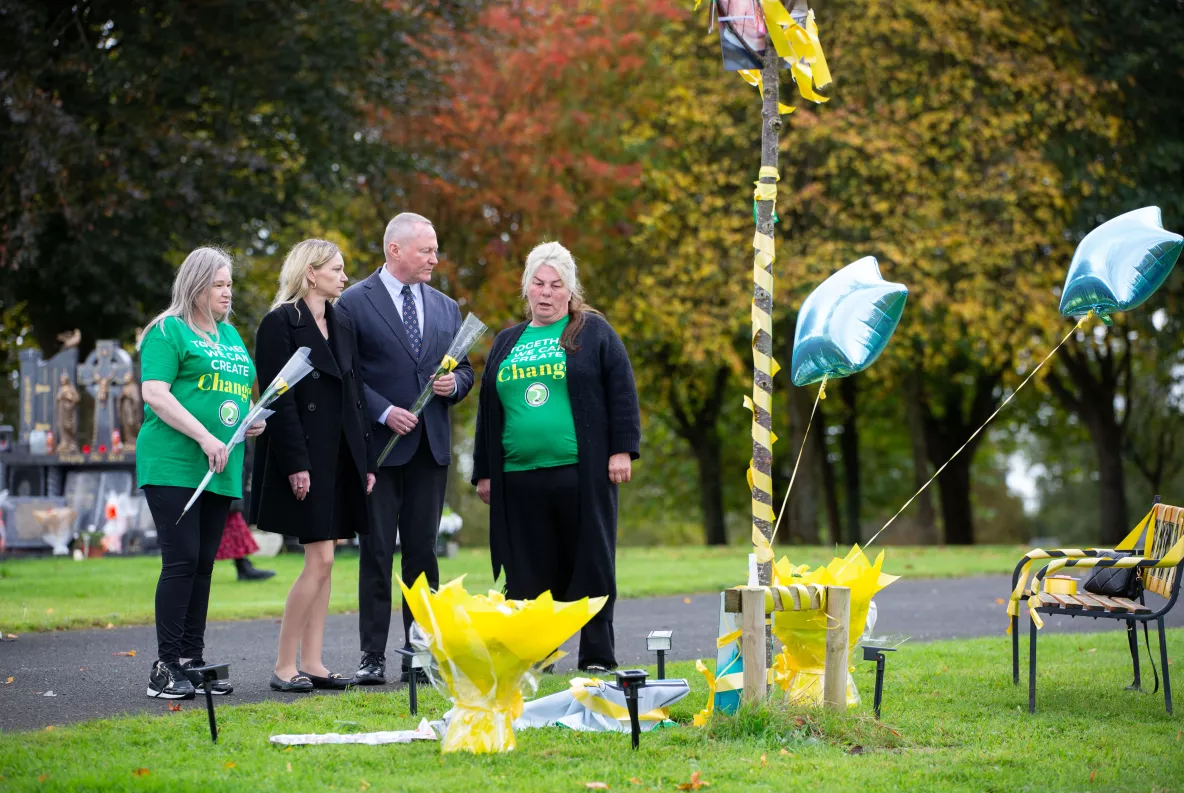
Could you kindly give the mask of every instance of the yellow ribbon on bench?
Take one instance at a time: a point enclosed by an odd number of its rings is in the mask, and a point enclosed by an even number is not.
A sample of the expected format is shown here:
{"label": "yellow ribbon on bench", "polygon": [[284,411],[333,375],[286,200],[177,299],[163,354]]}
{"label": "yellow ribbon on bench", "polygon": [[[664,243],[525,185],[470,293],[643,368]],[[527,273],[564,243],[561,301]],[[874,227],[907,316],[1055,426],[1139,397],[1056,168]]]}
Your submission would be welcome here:
{"label": "yellow ribbon on bench", "polygon": [[[1097,556],[1098,549],[1059,549],[1051,550],[1035,549],[1025,555],[1023,567],[1009,601],[1007,611],[1010,617],[1019,616],[1019,603],[1027,586],[1027,580],[1032,561],[1042,559],[1052,559],[1044,570],[1044,577],[1067,566],[1086,568],[1101,566],[1123,569],[1136,567],[1163,568],[1176,566],[1184,557],[1184,534],[1159,560],[1132,556],[1115,559]],[[1158,510],[1166,505],[1155,505],[1139,523],[1113,550],[1118,551],[1129,551],[1133,549]],[[1033,578],[1033,590],[1028,598],[1029,613],[1038,630],[1043,627],[1043,620],[1035,610],[1040,606],[1039,593],[1035,591],[1035,578]],[[1009,619],[1007,633],[1011,634],[1011,623]]]}

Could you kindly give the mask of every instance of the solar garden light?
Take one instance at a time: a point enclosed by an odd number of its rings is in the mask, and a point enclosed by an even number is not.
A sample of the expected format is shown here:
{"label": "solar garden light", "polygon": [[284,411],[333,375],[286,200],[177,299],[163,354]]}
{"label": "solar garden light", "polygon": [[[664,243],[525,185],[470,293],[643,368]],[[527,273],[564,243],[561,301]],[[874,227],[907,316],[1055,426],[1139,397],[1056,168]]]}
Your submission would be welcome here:
{"label": "solar garden light", "polygon": [[422,668],[422,662],[416,652],[411,649],[398,649],[397,653],[409,659],[409,674],[408,678],[409,690],[409,707],[411,715],[417,715],[418,704],[417,699],[417,679]]}
{"label": "solar garden light", "polygon": [[896,648],[874,646],[865,644],[863,648],[863,661],[876,661],[876,672],[874,698],[874,708],[875,718],[879,720],[880,716],[885,666],[885,652],[895,651]]}
{"label": "solar garden light", "polygon": [[672,645],[672,630],[656,630],[649,633],[646,640],[647,646],[647,650],[651,652],[656,652],[657,656],[657,673],[658,679],[665,679],[665,653],[671,649]]}
{"label": "solar garden light", "polygon": [[635,751],[639,745],[640,730],[638,708],[638,690],[646,685],[647,671],[640,669],[632,670],[617,670],[616,675],[618,685],[622,690],[625,696],[631,724],[632,747]]}
{"label": "solar garden light", "polygon": [[217,743],[217,732],[215,715],[210,685],[213,680],[225,680],[229,678],[229,664],[223,663],[221,664],[212,664],[200,667],[195,667],[189,670],[200,674],[205,695],[207,707],[209,724],[212,741]]}

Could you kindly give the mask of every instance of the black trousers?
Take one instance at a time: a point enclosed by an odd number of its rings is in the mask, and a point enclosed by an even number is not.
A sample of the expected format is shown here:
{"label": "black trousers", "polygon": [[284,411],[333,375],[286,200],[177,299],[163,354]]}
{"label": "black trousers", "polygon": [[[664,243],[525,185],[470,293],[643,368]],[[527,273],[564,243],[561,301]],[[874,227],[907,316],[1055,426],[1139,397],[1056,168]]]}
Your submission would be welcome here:
{"label": "black trousers", "polygon": [[142,487],[156,528],[162,559],[162,568],[156,592],[155,609],[159,660],[168,662],[202,657],[212,572],[232,499],[205,491],[178,523],[181,510],[194,492],[193,488],[149,485]]}
{"label": "black trousers", "polygon": [[[369,534],[360,536],[359,603],[359,626],[362,652],[386,653],[392,608],[392,575],[396,528],[401,548],[401,578],[410,587],[421,574],[426,574],[429,585],[434,589],[439,587],[439,571],[435,548],[446,491],[448,466],[438,464],[433,457],[426,434],[421,433],[419,445],[413,457],[405,465],[380,467],[370,499],[371,524]],[[402,612],[404,630],[403,647],[409,646],[409,630],[413,617],[405,601]]]}
{"label": "black trousers", "polygon": [[[603,560],[583,558],[580,554],[580,491],[577,465],[504,473],[505,513],[510,533],[510,559],[506,567],[506,596],[511,599],[534,599],[549,590],[556,601],[570,602],[585,597],[595,597],[608,594],[604,592],[577,591],[573,584],[579,564],[603,564]],[[615,640],[612,622],[614,598],[610,597],[604,608],[585,625],[581,632],[577,665],[582,669],[591,664],[615,668]]]}

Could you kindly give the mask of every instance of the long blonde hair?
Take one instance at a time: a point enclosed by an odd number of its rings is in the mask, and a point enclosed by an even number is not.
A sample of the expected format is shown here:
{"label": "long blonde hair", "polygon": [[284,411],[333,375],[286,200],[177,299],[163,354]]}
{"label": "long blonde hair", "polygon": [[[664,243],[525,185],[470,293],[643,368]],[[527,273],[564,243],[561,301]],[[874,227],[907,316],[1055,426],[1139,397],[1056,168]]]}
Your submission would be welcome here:
{"label": "long blonde hair", "polygon": [[[582,288],[574,258],[570,251],[558,242],[547,242],[535,246],[527,257],[521,283],[522,298],[526,301],[528,285],[539,269],[546,264],[553,267],[563,283],[570,290],[570,298],[568,308],[569,322],[561,337],[560,343],[568,353],[580,350],[576,340],[584,327],[586,313],[600,314],[600,312],[585,303]],[[533,318],[527,302],[527,313],[529,320]]]}
{"label": "long blonde hair", "polygon": [[[232,307],[221,320],[216,319],[208,300],[208,293],[212,286],[218,271],[224,267],[232,272],[233,264],[230,254],[218,247],[204,246],[192,251],[182,263],[174,279],[170,305],[147,324],[136,346],[138,350],[152,328],[172,316],[180,318],[195,334],[208,340],[215,345],[219,344],[218,322],[227,320],[232,312]],[[214,332],[212,337],[196,325],[195,319],[200,314],[206,314],[214,322]],[[207,304],[199,307],[198,302],[205,295]]]}
{"label": "long blonde hair", "polygon": [[315,238],[301,241],[292,247],[285,259],[279,278],[279,288],[271,306],[272,310],[284,304],[294,304],[307,295],[309,291],[307,273],[309,269],[317,271],[330,262],[340,253],[339,247],[333,242]]}

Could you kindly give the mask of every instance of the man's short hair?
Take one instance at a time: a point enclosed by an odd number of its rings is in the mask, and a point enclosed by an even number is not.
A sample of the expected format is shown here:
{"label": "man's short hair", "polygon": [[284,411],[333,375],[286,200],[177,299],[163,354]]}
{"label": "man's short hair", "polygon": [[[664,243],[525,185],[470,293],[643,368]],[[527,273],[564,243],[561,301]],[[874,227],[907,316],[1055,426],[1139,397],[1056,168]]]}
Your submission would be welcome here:
{"label": "man's short hair", "polygon": [[403,244],[410,235],[421,225],[433,226],[432,222],[424,216],[409,212],[405,212],[397,215],[388,222],[384,233],[383,246],[384,256],[386,255],[392,242]]}

